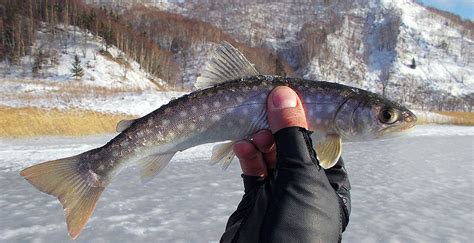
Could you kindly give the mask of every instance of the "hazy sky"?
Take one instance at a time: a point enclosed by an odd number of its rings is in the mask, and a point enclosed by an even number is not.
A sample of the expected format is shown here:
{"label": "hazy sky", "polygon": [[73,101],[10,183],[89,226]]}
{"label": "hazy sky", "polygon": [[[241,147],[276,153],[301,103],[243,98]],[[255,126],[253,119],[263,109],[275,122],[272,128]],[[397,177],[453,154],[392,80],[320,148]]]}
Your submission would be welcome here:
{"label": "hazy sky", "polygon": [[467,19],[474,20],[474,0],[420,0],[420,2],[422,2],[426,5],[435,7],[439,9],[455,13],[461,16],[462,18]]}

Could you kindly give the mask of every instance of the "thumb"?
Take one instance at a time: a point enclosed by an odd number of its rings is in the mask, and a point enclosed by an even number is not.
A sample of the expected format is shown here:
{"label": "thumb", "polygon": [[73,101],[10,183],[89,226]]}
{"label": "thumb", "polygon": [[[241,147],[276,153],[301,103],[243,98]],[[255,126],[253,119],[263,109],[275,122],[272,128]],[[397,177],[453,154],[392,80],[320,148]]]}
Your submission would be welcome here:
{"label": "thumb", "polygon": [[301,101],[298,96],[297,93],[290,88],[285,86],[280,86],[273,89],[269,95],[267,101],[267,112],[269,125],[272,132],[274,134],[283,128],[296,126],[301,127],[308,129],[308,127],[304,110]]}

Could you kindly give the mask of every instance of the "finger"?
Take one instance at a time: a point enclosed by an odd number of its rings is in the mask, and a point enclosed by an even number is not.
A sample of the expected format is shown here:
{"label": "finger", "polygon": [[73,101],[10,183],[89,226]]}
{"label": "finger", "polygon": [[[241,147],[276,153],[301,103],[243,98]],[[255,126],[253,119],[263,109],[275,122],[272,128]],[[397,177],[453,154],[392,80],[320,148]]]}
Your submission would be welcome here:
{"label": "finger", "polygon": [[271,131],[275,133],[283,128],[295,126],[302,127],[307,129],[308,127],[304,110],[301,101],[295,91],[288,87],[284,86],[280,86],[273,89],[268,98],[267,103],[267,107],[268,119]]}
{"label": "finger", "polygon": [[267,168],[275,168],[276,162],[276,148],[274,143],[273,134],[268,130],[262,130],[254,134],[252,138],[255,145],[263,154],[263,158],[267,166]]}
{"label": "finger", "polygon": [[234,144],[233,148],[234,152],[239,159],[242,171],[244,175],[253,176],[267,176],[267,167],[263,159],[262,153],[255,147],[255,145],[248,141],[243,140]]}
{"label": "finger", "polygon": [[270,150],[274,142],[273,138],[273,134],[268,130],[260,130],[252,136],[252,140],[256,147],[263,153],[268,153]]}
{"label": "finger", "polygon": [[263,158],[266,163],[267,168],[271,169],[275,169],[276,167],[277,156],[276,150],[276,146],[274,142],[271,147],[269,152],[264,154],[263,153]]}

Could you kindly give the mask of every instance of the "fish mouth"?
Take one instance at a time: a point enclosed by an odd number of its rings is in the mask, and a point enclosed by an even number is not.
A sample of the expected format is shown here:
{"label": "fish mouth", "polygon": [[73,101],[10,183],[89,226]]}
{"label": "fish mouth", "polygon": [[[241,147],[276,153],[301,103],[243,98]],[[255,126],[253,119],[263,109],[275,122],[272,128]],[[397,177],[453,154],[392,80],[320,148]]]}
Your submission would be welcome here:
{"label": "fish mouth", "polygon": [[411,126],[407,128],[409,128],[413,127],[416,123],[417,122],[417,118],[415,114],[408,110],[402,112],[403,121],[407,124]]}

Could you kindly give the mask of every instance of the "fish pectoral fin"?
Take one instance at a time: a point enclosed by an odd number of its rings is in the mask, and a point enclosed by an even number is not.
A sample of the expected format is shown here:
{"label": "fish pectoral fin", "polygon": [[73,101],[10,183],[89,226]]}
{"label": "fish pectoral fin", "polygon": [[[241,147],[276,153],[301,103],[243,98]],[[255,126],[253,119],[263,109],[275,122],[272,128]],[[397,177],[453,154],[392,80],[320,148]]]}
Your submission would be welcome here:
{"label": "fish pectoral fin", "polygon": [[240,51],[227,42],[223,41],[213,53],[210,60],[195,83],[195,87],[199,89],[210,87],[224,82],[241,78],[246,77],[254,76],[259,74],[254,67]]}
{"label": "fish pectoral fin", "polygon": [[318,142],[315,146],[316,153],[319,161],[320,166],[321,166],[325,169],[326,169],[330,168],[336,164],[340,157],[342,152],[342,141],[340,136],[338,135],[329,135],[322,141]]}
{"label": "fish pectoral fin", "polygon": [[227,169],[235,156],[235,154],[233,151],[233,146],[235,143],[235,141],[229,141],[231,142],[222,143],[215,145],[212,150],[212,155],[210,160],[210,164],[212,165],[219,164],[223,170]]}
{"label": "fish pectoral fin", "polygon": [[117,122],[116,131],[120,133],[121,132],[122,132],[126,129],[130,127],[136,120],[137,119],[133,119],[129,120],[121,120],[118,124]]}
{"label": "fish pectoral fin", "polygon": [[172,153],[158,154],[154,154],[146,157],[139,160],[138,163],[140,167],[140,171],[141,179],[142,183],[145,183],[149,181],[155,177],[159,172],[165,168],[172,158],[176,153],[177,152],[170,152]]}

